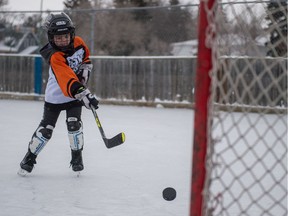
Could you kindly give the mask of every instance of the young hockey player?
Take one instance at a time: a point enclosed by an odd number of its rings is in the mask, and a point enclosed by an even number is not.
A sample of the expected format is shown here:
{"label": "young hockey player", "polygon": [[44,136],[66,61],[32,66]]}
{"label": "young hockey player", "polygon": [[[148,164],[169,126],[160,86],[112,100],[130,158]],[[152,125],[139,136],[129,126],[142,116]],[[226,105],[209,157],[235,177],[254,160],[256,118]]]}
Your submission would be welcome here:
{"label": "young hockey player", "polygon": [[84,169],[82,157],[83,144],[83,137],[81,115],[82,105],[89,109],[93,106],[96,110],[98,107],[98,101],[95,96],[91,94],[88,88],[86,87],[92,67],[89,57],[89,50],[84,41],[79,36],[75,36],[75,28],[69,16],[64,13],[59,14],[50,14],[46,19],[44,23],[44,28],[48,34],[48,42],[39,52],[49,65],[49,77],[45,92],[45,96],[44,111],[42,119],[38,127],[34,133],[28,146],[28,151],[20,164],[19,175],[23,174],[30,173],[33,169],[37,156],[51,138],[53,130],[56,124],[60,112],[66,110],[66,121],[71,151],[72,158],[70,163],[73,171],[77,172]]}

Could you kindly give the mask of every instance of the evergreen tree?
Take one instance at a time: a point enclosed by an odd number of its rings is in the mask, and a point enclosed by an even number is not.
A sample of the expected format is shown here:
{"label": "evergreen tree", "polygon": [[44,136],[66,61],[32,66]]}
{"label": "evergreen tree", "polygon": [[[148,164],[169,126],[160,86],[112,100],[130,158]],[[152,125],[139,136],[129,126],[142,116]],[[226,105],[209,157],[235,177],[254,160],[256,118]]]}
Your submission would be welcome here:
{"label": "evergreen tree", "polygon": [[267,15],[266,19],[268,22],[268,26],[269,26],[267,30],[270,32],[270,41],[265,45],[267,46],[269,50],[267,54],[269,56],[287,56],[287,20],[287,1],[279,0],[273,0],[275,1],[270,1],[267,6]]}

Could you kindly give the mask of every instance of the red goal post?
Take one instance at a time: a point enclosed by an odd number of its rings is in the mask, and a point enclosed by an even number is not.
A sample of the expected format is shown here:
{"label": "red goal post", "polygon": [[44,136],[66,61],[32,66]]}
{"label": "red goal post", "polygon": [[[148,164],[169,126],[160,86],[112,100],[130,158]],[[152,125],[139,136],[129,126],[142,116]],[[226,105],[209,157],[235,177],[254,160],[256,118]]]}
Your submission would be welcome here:
{"label": "red goal post", "polygon": [[201,0],[199,8],[198,61],[196,79],[193,154],[191,188],[190,216],[234,216],[239,215],[284,216],[288,215],[287,200],[287,158],[288,146],[287,99],[288,95],[287,64],[287,1],[283,0],[262,1],[234,0]]}

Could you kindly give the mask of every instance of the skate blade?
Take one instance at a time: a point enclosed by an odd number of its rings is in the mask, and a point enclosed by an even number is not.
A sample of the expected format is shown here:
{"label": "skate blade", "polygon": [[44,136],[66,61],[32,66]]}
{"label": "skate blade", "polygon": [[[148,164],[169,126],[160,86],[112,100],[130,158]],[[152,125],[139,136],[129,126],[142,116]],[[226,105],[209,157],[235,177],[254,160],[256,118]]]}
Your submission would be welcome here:
{"label": "skate blade", "polygon": [[25,170],[21,168],[20,168],[17,173],[19,176],[24,177],[29,173]]}
{"label": "skate blade", "polygon": [[81,173],[82,172],[78,171],[76,173],[76,177],[80,177]]}

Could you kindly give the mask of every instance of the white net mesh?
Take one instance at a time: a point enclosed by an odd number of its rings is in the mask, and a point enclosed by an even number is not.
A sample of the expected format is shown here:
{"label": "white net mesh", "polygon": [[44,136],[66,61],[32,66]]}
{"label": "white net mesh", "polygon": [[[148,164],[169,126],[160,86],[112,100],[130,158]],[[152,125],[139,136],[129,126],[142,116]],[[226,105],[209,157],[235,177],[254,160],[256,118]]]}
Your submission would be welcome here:
{"label": "white net mesh", "polygon": [[207,33],[207,45],[211,46],[213,54],[213,68],[211,72],[212,84],[211,90],[212,94],[209,108],[211,125],[209,129],[209,142],[207,160],[207,176],[205,190],[205,215],[246,216],[284,216],[288,215],[287,204],[287,120],[287,1],[247,1],[228,0],[226,1],[217,1],[212,10],[206,10],[209,22],[209,27]]}

